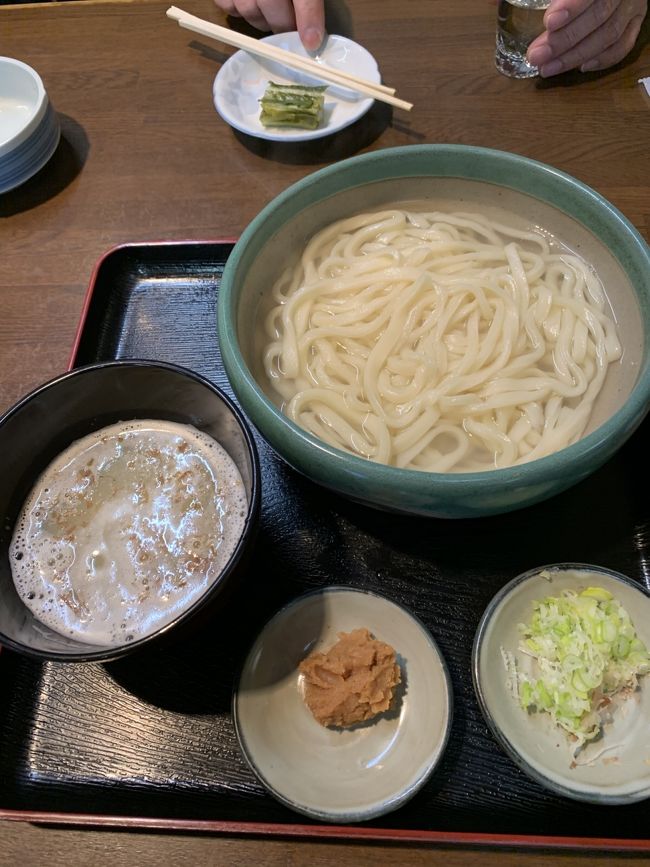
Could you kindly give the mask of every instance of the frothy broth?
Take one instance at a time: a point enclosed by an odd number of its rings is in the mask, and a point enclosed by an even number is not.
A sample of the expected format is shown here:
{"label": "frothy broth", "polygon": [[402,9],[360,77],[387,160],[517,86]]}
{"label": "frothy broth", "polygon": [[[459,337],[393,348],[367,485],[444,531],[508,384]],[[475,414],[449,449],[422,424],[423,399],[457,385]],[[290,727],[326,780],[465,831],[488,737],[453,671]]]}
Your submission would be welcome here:
{"label": "frothy broth", "polygon": [[41,475],[25,503],[17,521],[10,548],[10,561],[16,590],[33,615],[56,632],[94,645],[116,646],[145,637],[173,620],[203,594],[223,570],[243,533],[247,508],[245,489],[237,467],[220,444],[194,427],[161,420],[149,420],[111,425],[77,441],[57,457]]}

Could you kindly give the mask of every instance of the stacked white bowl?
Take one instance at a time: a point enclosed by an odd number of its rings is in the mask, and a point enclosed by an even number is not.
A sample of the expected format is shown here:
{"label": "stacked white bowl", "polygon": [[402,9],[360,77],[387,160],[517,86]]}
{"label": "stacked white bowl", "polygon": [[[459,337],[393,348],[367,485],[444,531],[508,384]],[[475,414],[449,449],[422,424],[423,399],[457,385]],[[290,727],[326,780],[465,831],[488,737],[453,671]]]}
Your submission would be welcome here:
{"label": "stacked white bowl", "polygon": [[31,67],[16,59],[0,57],[0,195],[22,184],[42,168],[52,156],[59,142],[60,128],[58,117],[52,107],[40,77]]}

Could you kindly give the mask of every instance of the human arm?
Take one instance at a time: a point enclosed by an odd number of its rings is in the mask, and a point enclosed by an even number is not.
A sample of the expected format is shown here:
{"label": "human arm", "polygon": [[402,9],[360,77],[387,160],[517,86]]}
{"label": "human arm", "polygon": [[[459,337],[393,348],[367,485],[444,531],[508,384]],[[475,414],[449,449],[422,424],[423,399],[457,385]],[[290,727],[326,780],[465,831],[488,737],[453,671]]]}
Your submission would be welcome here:
{"label": "human arm", "polygon": [[648,0],[552,0],[544,16],[545,32],[530,44],[527,54],[528,62],[540,68],[541,77],[548,77],[577,67],[583,72],[608,68],[623,59],[633,48],[648,8]]}
{"label": "human arm", "polygon": [[215,0],[215,3],[229,15],[243,18],[254,27],[262,31],[283,32],[297,30],[306,49],[314,51],[319,47],[325,35],[324,8],[324,0]]}

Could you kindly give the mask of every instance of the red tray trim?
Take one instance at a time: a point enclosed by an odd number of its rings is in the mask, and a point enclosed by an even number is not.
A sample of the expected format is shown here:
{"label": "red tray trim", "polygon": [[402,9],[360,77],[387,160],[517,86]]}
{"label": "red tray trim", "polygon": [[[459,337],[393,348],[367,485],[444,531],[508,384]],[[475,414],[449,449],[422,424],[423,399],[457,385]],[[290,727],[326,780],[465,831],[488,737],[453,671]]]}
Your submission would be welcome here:
{"label": "red tray trim", "polygon": [[526,835],[517,835],[375,828],[352,826],[287,824],[251,822],[233,822],[213,820],[183,820],[141,817],[26,811],[0,810],[0,820],[32,822],[42,824],[92,826],[105,828],[203,832],[236,835],[271,836],[331,839],[341,839],[414,843],[460,844],[471,846],[521,846],[546,849],[587,849],[603,851],[650,852],[650,840],[642,840]]}
{"label": "red tray trim", "polygon": [[199,240],[201,239],[148,241],[123,243],[114,246],[109,249],[98,259],[93,268],[87,289],[83,299],[81,312],[66,370],[71,371],[74,365],[95,286],[98,273],[107,258],[119,250],[145,246],[169,247],[194,245],[198,246],[208,244],[236,244],[237,238],[232,238]]}

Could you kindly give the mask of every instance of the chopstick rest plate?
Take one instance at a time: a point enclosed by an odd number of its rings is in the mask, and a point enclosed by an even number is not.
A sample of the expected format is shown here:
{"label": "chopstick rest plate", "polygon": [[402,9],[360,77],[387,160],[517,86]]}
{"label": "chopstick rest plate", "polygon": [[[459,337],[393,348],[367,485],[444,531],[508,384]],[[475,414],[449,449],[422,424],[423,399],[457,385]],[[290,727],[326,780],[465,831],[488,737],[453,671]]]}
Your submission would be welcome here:
{"label": "chopstick rest plate", "polygon": [[[214,81],[213,96],[216,110],[225,121],[234,128],[248,135],[273,141],[286,142],[302,142],[330,135],[352,124],[367,112],[375,102],[372,98],[358,95],[342,87],[329,86],[325,92],[324,119],[319,128],[312,130],[264,127],[260,120],[260,100],[269,81],[280,83],[313,84],[313,79],[305,73],[288,69],[280,64],[242,50],[237,52],[222,65]],[[341,36],[329,36],[322,57],[330,65],[341,64],[360,73],[369,80],[379,80],[379,71],[372,55],[353,41]],[[263,41],[294,51],[304,51],[297,32],[267,36]]]}

